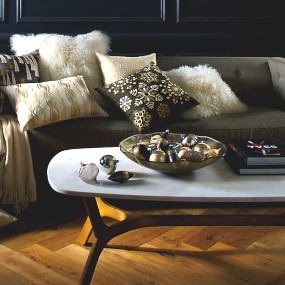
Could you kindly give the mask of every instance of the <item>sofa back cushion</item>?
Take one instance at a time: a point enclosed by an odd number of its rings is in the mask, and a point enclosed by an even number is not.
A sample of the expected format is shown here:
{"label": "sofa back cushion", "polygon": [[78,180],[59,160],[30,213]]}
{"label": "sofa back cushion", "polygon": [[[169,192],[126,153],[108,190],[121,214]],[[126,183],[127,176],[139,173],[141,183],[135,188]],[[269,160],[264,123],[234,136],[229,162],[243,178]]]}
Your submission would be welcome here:
{"label": "sofa back cushion", "polygon": [[273,58],[268,61],[272,77],[273,88],[275,92],[280,99],[281,103],[283,106],[284,108],[285,102],[285,59],[280,57],[278,58]]}
{"label": "sofa back cushion", "polygon": [[196,66],[200,64],[204,65],[206,64],[216,69],[220,73],[222,78],[230,87],[233,91],[240,99],[243,102],[250,105],[264,105],[268,106],[268,103],[276,104],[275,100],[273,100],[273,90],[270,69],[269,71],[268,60],[270,58],[264,57],[201,57],[197,56],[193,57],[189,56],[157,56],[157,65],[163,70],[168,70],[182,66],[188,65],[189,66]]}

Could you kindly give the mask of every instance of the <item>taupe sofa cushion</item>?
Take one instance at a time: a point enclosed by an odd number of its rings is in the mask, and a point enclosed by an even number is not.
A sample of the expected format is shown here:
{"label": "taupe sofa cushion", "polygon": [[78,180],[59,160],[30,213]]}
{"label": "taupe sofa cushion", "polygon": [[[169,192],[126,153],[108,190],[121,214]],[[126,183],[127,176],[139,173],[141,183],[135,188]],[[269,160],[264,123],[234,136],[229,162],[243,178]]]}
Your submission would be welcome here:
{"label": "taupe sofa cushion", "polygon": [[285,103],[285,59],[283,58],[271,58],[273,59],[269,59],[268,62],[270,69],[272,77],[272,81],[274,90],[275,92],[284,103]]}
{"label": "taupe sofa cushion", "polygon": [[[260,57],[256,58],[252,57],[241,57],[237,58],[233,57],[220,57],[178,56],[179,57],[171,56],[157,56],[157,65],[163,70],[169,70],[183,65],[194,66],[201,64],[203,65],[207,64],[216,69],[220,73],[223,80],[229,85],[232,90],[240,99],[244,103],[255,106],[268,106],[269,103],[272,106],[276,106],[276,101],[274,97],[270,71],[268,64],[268,57]],[[272,100],[268,101],[269,95]]]}
{"label": "taupe sofa cushion", "polygon": [[285,141],[285,112],[268,107],[259,107],[242,113],[221,115],[194,121],[183,122],[169,126],[171,131],[176,132],[190,132],[201,135],[206,135],[212,137],[225,143],[229,143],[234,138],[248,139],[277,138]]}

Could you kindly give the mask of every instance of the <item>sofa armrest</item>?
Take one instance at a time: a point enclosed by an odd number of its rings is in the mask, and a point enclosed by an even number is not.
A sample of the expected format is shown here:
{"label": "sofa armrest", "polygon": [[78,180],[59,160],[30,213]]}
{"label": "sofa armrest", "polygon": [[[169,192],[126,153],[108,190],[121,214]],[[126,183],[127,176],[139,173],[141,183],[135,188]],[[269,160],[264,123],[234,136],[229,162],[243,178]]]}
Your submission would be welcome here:
{"label": "sofa armrest", "polygon": [[271,74],[273,87],[275,93],[276,93],[283,103],[283,109],[285,105],[285,58],[277,57],[275,57],[270,59],[269,58],[268,62]]}

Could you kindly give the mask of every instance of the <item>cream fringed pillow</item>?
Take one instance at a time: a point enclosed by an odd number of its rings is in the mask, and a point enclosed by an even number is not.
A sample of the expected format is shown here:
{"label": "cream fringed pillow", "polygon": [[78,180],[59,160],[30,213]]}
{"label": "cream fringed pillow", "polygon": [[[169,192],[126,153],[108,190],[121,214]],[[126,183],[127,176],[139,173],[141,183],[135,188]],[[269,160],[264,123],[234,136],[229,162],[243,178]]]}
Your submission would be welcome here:
{"label": "cream fringed pillow", "polygon": [[152,62],[156,64],[156,54],[154,53],[148,55],[135,57],[113,56],[106,55],[96,52],[101,68],[103,78],[105,85],[112,83],[122,78],[132,74],[147,66]]}
{"label": "cream fringed pillow", "polygon": [[187,120],[195,119],[199,119],[216,115],[234,113],[246,111],[248,109],[246,105],[239,100],[239,99],[231,89],[226,82],[223,81],[217,70],[207,65],[199,65],[194,67],[184,66],[164,72],[165,75],[182,88],[200,104],[182,113],[182,117]]}
{"label": "cream fringed pillow", "polygon": [[8,97],[17,115],[21,131],[25,131],[45,125],[73,118],[91,116],[101,116],[105,117],[109,115],[101,109],[89,91],[82,76],[78,76],[70,77],[56,81],[51,81],[39,83],[32,83],[20,84],[3,87],[1,87]]}

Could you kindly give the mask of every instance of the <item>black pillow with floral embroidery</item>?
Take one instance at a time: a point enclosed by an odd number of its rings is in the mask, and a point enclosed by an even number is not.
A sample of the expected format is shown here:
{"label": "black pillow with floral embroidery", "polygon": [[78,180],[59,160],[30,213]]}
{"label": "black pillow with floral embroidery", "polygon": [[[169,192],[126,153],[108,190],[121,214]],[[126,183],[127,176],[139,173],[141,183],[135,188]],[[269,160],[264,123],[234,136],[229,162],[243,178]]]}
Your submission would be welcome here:
{"label": "black pillow with floral embroidery", "polygon": [[[35,51],[28,54],[20,56],[3,54],[0,54],[0,86],[6,86],[23,83],[38,83],[40,79],[38,63],[39,55],[39,51]],[[6,95],[0,90],[0,114],[14,112]]]}
{"label": "black pillow with floral embroidery", "polygon": [[196,100],[195,100],[187,93],[168,78],[169,77],[164,76],[158,66],[151,62],[151,64],[137,72],[105,86],[106,87],[97,88],[97,91],[104,96],[111,99],[116,104],[132,123],[140,133],[157,128],[162,125],[172,123],[179,118],[182,112],[199,104]]}

